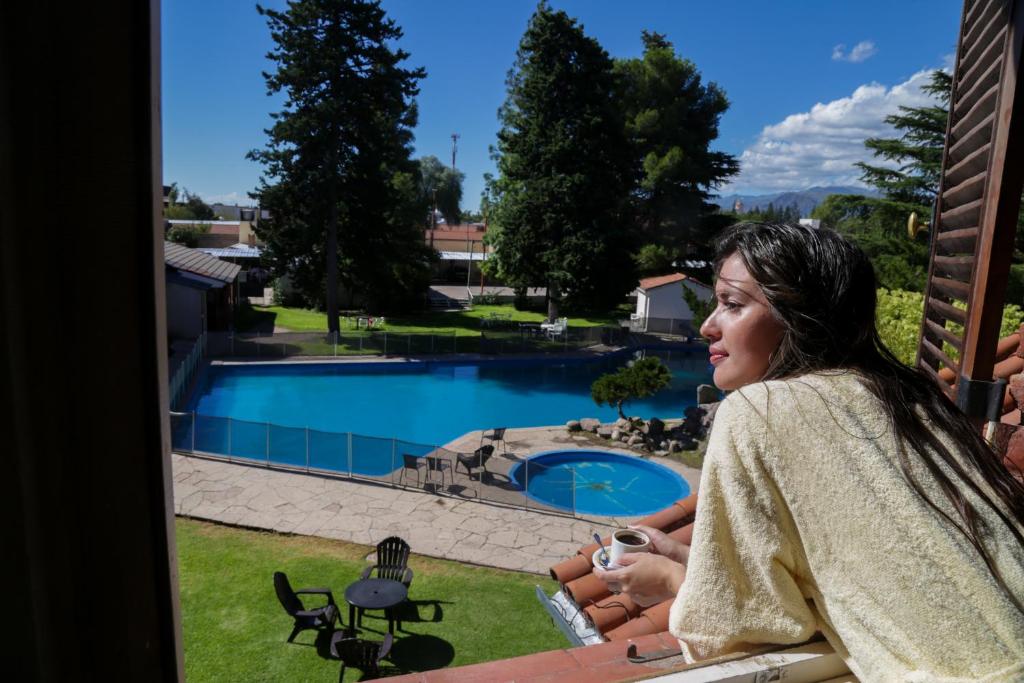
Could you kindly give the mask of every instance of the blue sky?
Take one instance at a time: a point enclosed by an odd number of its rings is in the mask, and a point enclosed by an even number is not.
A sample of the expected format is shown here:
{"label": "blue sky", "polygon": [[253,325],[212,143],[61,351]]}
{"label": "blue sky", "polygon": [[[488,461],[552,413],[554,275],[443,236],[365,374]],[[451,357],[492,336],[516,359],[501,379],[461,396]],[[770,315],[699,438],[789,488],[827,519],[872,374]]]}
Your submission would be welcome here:
{"label": "blue sky", "polygon": [[[588,36],[595,37],[613,57],[639,56],[641,30],[665,33],[681,55],[694,61],[706,80],[718,82],[732,102],[713,147],[740,156],[743,173],[721,192],[759,193],[857,181],[851,163],[864,158],[863,137],[888,133],[880,119],[900,105],[924,103],[919,87],[928,70],[948,66],[955,50],[961,4],[953,0],[846,1],[683,0],[555,0],[551,4],[579,20]],[[271,67],[264,55],[273,48],[265,22],[256,12],[254,3],[218,0],[163,0],[162,11],[164,181],[178,183],[208,200],[249,202],[245,194],[256,186],[261,167],[245,159],[246,150],[263,145],[270,112],[279,109],[279,99],[267,98],[261,72]],[[505,96],[505,75],[513,63],[517,44],[537,3],[532,0],[384,0],[383,7],[406,33],[400,45],[411,54],[408,65],[425,67],[429,75],[421,84],[415,156],[431,154],[450,162],[451,133],[460,133],[457,165],[466,174],[463,207],[477,208],[484,174],[494,169],[488,152],[499,126],[496,113]],[[284,7],[283,0],[267,0],[267,7]]]}

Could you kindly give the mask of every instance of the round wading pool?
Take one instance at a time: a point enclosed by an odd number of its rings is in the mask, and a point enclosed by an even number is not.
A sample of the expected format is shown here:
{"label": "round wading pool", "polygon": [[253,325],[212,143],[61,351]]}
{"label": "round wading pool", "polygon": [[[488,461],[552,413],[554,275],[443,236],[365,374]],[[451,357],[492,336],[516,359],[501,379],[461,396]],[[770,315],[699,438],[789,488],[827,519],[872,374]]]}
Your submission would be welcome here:
{"label": "round wading pool", "polygon": [[537,454],[514,466],[509,477],[533,500],[555,508],[587,514],[615,516],[636,516],[654,513],[689,495],[689,486],[683,478],[666,467],[635,456],[597,450],[550,451]]}

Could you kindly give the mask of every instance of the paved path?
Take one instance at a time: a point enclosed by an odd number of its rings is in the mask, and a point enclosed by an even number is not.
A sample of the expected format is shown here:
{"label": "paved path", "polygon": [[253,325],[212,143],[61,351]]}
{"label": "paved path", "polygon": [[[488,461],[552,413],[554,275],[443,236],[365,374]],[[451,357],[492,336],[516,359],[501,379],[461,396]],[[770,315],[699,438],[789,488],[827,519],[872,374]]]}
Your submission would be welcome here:
{"label": "paved path", "polygon": [[[241,526],[344,540],[372,546],[389,535],[400,535],[409,542],[414,553],[503,568],[545,574],[551,565],[575,554],[579,547],[588,543],[594,530],[603,533],[627,523],[627,518],[597,517],[582,518],[537,512],[506,504],[482,502],[446,492],[439,495],[412,488],[393,488],[386,483],[366,483],[173,454],[175,513]],[[499,472],[520,457],[544,450],[594,447],[590,438],[568,434],[564,428],[512,429],[506,434],[511,457],[498,456],[487,467]],[[696,491],[700,472],[663,458],[658,461],[679,472]],[[465,452],[479,446],[480,432],[469,433],[446,447]],[[464,491],[463,486],[451,486],[449,490]],[[477,490],[486,491],[486,483]]]}

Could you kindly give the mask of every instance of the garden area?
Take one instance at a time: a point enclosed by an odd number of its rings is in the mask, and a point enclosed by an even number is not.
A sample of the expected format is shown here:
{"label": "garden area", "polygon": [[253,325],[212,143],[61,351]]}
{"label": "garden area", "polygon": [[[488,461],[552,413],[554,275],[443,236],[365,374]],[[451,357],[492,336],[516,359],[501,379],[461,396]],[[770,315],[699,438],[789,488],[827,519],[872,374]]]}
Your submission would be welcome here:
{"label": "garden area", "polygon": [[[252,531],[181,518],[176,523],[186,675],[189,681],[336,681],[341,664],[329,656],[329,638],[307,629],[287,644],[293,622],[275,596],[272,578],[275,570],[286,573],[293,587],[329,587],[341,609],[342,619],[348,626],[348,611],[344,601],[345,588],[358,578],[374,548],[321,538]],[[467,565],[412,555],[409,564],[415,574],[389,659],[381,668],[382,676],[478,663],[565,647],[566,641],[534,597],[536,584],[550,594],[557,586],[547,577]],[[388,628],[381,612],[366,612],[359,637],[380,642]],[[363,673],[349,666],[343,680],[358,681]],[[316,606],[319,596],[302,596],[309,606]]]}

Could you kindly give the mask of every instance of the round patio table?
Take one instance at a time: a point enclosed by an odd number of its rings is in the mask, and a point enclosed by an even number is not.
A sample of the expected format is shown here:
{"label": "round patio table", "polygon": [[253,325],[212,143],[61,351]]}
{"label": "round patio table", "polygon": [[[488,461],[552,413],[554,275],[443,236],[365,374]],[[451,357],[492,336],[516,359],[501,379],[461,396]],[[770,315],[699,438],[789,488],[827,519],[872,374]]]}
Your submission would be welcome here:
{"label": "round patio table", "polygon": [[[407,588],[401,583],[395,580],[378,578],[370,578],[357,581],[346,588],[345,593],[345,599],[349,605],[349,623],[353,629],[356,625],[356,608],[361,610],[372,609],[384,609],[388,622],[388,632],[393,634],[395,621],[393,608],[407,599]],[[400,618],[398,624],[401,629]]]}

